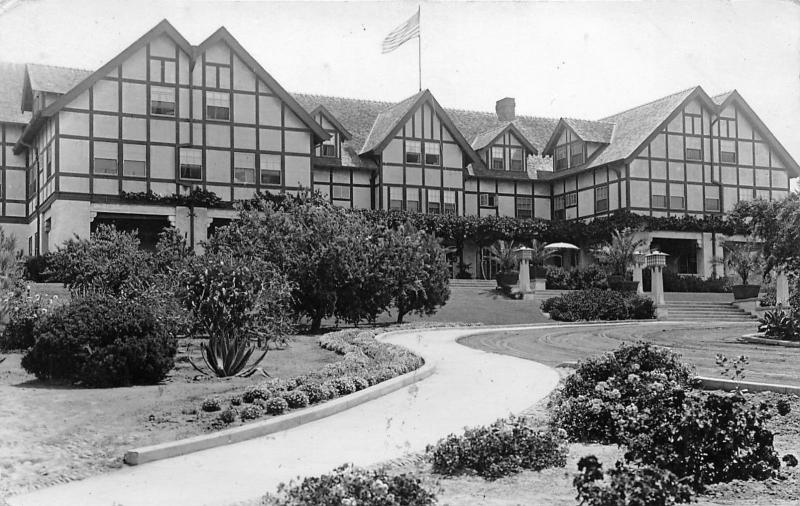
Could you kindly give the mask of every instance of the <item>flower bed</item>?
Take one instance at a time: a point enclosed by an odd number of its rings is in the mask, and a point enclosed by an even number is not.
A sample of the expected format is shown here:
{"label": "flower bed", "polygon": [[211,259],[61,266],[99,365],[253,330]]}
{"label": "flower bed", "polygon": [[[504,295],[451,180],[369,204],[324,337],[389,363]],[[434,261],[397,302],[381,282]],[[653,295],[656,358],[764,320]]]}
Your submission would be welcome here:
{"label": "flower bed", "polygon": [[299,409],[362,390],[376,384],[415,370],[424,365],[424,359],[400,346],[379,342],[374,338],[381,330],[346,329],[321,336],[318,342],[321,347],[343,356],[343,360],[327,365],[316,372],[289,378],[273,379],[248,388],[239,395],[233,395],[223,399],[216,398],[204,400],[200,409],[209,412],[219,411],[212,428],[223,428],[238,419],[245,421],[282,414],[292,409]]}

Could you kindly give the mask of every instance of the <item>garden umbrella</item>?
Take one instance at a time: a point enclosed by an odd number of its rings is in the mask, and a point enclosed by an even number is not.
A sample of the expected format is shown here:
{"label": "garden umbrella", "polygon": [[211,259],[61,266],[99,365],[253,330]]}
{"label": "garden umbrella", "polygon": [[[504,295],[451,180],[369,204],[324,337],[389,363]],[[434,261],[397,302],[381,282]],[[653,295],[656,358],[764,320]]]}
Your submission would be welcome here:
{"label": "garden umbrella", "polygon": [[544,246],[545,249],[568,249],[579,250],[579,247],[570,243],[562,242],[557,242],[555,243],[551,243]]}

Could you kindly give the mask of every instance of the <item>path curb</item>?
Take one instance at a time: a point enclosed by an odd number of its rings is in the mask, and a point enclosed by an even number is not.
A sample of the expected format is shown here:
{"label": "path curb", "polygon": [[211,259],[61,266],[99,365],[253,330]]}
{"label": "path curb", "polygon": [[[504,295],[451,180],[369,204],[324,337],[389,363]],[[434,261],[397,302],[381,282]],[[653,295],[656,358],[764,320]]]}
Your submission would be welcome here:
{"label": "path curb", "polygon": [[386,395],[413,384],[430,376],[435,372],[435,364],[430,363],[410,372],[372,386],[358,392],[323,403],[319,405],[276,417],[263,421],[223,430],[217,432],[130,450],[125,453],[124,462],[132,466],[244,441],[282,431],[324,418]]}
{"label": "path curb", "polygon": [[754,392],[759,392],[770,391],[785,394],[791,394],[800,395],[800,386],[796,386],[780,384],[775,384],[752,382],[737,381],[719,378],[713,378],[698,376],[695,378],[700,381],[701,388],[708,390],[736,390],[737,388]]}

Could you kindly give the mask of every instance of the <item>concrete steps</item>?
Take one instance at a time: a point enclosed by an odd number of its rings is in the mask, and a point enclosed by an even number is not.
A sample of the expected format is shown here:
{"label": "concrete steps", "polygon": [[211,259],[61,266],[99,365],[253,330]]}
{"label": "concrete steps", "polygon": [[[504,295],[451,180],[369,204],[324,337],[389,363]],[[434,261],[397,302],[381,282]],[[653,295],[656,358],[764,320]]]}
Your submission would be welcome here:
{"label": "concrete steps", "polygon": [[719,302],[688,301],[667,301],[668,317],[669,320],[695,320],[730,321],[753,322],[753,316],[729,303]]}

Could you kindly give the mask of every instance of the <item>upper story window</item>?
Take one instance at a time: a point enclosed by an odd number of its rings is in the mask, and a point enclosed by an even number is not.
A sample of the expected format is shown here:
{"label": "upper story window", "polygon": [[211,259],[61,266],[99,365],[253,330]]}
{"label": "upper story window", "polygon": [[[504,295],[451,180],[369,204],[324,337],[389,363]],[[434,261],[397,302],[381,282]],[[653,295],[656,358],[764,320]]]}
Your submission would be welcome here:
{"label": "upper story window", "polygon": [[324,141],[322,145],[321,152],[321,156],[326,157],[337,157],[338,135],[336,132],[327,132],[331,135],[330,139]]}
{"label": "upper story window", "polygon": [[504,170],[505,168],[504,151],[502,147],[491,147],[491,168],[497,170]]}
{"label": "upper story window", "polygon": [[230,66],[221,64],[206,63],[205,70],[205,86],[209,88],[230,89]]}
{"label": "upper story window", "polygon": [[401,210],[403,209],[403,187],[389,187],[389,209],[392,210],[392,209]]}
{"label": "upper story window", "polygon": [[553,201],[553,206],[555,211],[564,210],[566,206],[565,205],[565,199],[564,195],[559,195],[561,196],[556,196]]}
{"label": "upper story window", "polygon": [[405,159],[406,163],[415,164],[421,164],[421,145],[420,141],[406,140],[406,148]]}
{"label": "upper story window", "polygon": [[488,193],[481,193],[479,199],[480,203],[480,207],[495,208],[497,207],[497,195]]}
{"label": "upper story window", "polygon": [[117,164],[118,158],[117,145],[112,143],[108,143],[94,142],[94,174],[113,175],[117,175],[118,171]]}
{"label": "upper story window", "polygon": [[52,174],[52,144],[47,147],[45,154],[46,158],[46,178],[50,179],[49,178]]}
{"label": "upper story window", "polygon": [[175,91],[173,88],[157,87],[151,87],[151,94],[150,113],[156,115],[175,116]]}
{"label": "upper story window", "polygon": [[701,149],[693,148],[686,148],[685,152],[685,156],[686,160],[702,160],[702,153]]}
{"label": "upper story window", "polygon": [[207,119],[229,121],[230,119],[230,93],[212,92],[208,92],[206,98],[206,115]]}
{"label": "upper story window", "polygon": [[583,164],[585,159],[584,154],[584,142],[575,142],[570,145],[571,156],[570,157],[570,166],[574,167]]}
{"label": "upper story window", "polygon": [[558,146],[555,151],[555,170],[567,169],[567,151],[566,146]]}
{"label": "upper story window", "polygon": [[420,188],[406,188],[406,210],[410,212],[419,212],[421,208],[420,205]]}
{"label": "upper story window", "polygon": [[174,84],[176,81],[176,63],[174,59],[150,57],[150,81],[170,84]]}
{"label": "upper story window", "polygon": [[255,155],[252,153],[246,153],[236,152],[234,155],[234,182],[244,184],[255,184]]}
{"label": "upper story window", "polygon": [[565,199],[565,206],[568,208],[577,206],[578,195],[577,192],[571,192],[564,195]]}
{"label": "upper story window", "polygon": [[202,180],[202,157],[201,150],[188,148],[180,148],[180,179]]}
{"label": "upper story window", "polygon": [[600,186],[595,189],[595,212],[602,212],[607,211],[609,207],[609,203],[608,186],[604,185],[605,186]]}
{"label": "upper story window", "polygon": [[690,114],[686,113],[684,117],[684,125],[685,133],[689,134],[693,134],[700,135],[702,132],[702,119],[700,115]]}
{"label": "upper story window", "polygon": [[279,155],[272,155],[262,154],[260,158],[260,181],[261,185],[281,185],[281,163]]}
{"label": "upper story window", "polygon": [[667,199],[666,195],[656,194],[651,195],[651,204],[653,208],[667,209]]}
{"label": "upper story window", "polygon": [[332,186],[332,198],[336,200],[350,200],[351,194],[351,190],[349,186],[337,185]]}
{"label": "upper story window", "polygon": [[736,153],[732,151],[720,151],[720,162],[725,163],[729,163],[733,164],[736,163]]}
{"label": "upper story window", "polygon": [[533,201],[531,197],[516,197],[516,214],[517,218],[533,218]]}
{"label": "upper story window", "polygon": [[425,142],[425,165],[437,166],[441,165],[441,148],[439,142]]}
{"label": "upper story window", "polygon": [[456,195],[456,191],[445,190],[441,193],[443,193],[443,213],[453,215],[457,214]]}
{"label": "upper story window", "polygon": [[523,148],[510,148],[509,152],[510,166],[511,171],[523,171],[525,167],[524,168],[524,163]]}
{"label": "upper story window", "polygon": [[685,199],[683,196],[675,195],[670,195],[670,209],[676,209],[681,210],[685,209]]}
{"label": "upper story window", "polygon": [[437,214],[441,213],[441,192],[438,190],[433,190],[429,189],[427,192],[427,213],[432,214]]}
{"label": "upper story window", "polygon": [[719,128],[719,137],[735,137],[736,133],[736,124],[735,119],[729,118],[719,118],[718,122]]}
{"label": "upper story window", "polygon": [[720,198],[705,198],[705,210],[712,212],[720,212]]}

